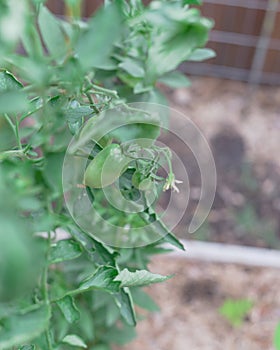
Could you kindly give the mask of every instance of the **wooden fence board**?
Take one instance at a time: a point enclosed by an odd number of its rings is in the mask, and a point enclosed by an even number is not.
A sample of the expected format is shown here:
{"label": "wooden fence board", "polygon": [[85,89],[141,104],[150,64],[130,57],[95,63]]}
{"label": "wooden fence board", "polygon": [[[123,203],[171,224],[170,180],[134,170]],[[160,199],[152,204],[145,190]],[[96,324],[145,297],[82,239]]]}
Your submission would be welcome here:
{"label": "wooden fence board", "polygon": [[[202,15],[215,19],[215,26],[213,35],[211,35],[208,46],[214,49],[217,53],[217,57],[205,63],[201,63],[201,72],[206,66],[205,73],[209,71],[208,65],[213,64],[213,76],[215,70],[220,66],[219,72],[226,72],[225,67],[232,68],[233,73],[235,68],[239,73],[237,79],[247,80],[251,68],[257,42],[260,34],[268,0],[205,0],[201,9]],[[271,45],[267,52],[263,71],[273,77],[273,85],[276,80],[272,73],[280,74],[280,6],[279,4],[277,16],[273,32],[271,36]],[[83,9],[83,15],[86,17],[90,16],[103,2],[102,0],[86,0]],[[63,0],[49,0],[47,3],[50,9],[56,13],[61,15],[64,11]],[[269,78],[265,78],[265,83],[269,82]],[[242,70],[245,72],[242,77]]]}

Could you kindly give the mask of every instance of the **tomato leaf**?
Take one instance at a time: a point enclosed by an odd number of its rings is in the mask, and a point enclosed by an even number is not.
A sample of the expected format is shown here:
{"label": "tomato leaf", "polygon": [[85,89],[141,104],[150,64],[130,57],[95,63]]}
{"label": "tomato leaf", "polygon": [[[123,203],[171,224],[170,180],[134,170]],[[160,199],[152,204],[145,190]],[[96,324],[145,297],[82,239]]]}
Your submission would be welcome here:
{"label": "tomato leaf", "polygon": [[35,350],[35,348],[36,350],[35,345],[25,345],[21,346],[18,350]]}
{"label": "tomato leaf", "polygon": [[63,343],[68,344],[72,346],[77,347],[87,348],[87,346],[85,342],[78,336],[73,334],[72,334],[64,337],[62,341]]}
{"label": "tomato leaf", "polygon": [[122,284],[118,281],[115,281],[115,279],[118,274],[118,273],[117,269],[109,266],[100,266],[94,273],[94,274],[90,276],[80,283],[79,288],[78,286],[77,292],[88,291],[86,290],[97,289],[101,289],[111,293],[118,292],[120,288],[120,284]]}
{"label": "tomato leaf", "polygon": [[121,19],[122,19],[119,7],[115,2],[98,11],[88,24],[88,28],[80,37],[76,47],[76,51],[83,68],[86,70],[92,67],[102,66],[104,60],[108,58],[113,48],[115,41],[119,36],[122,30]]}
{"label": "tomato leaf", "polygon": [[176,88],[187,87],[191,85],[191,81],[183,74],[177,71],[175,71],[167,73],[160,78],[159,77],[158,82],[162,83],[172,88]]}
{"label": "tomato leaf", "polygon": [[212,49],[204,48],[198,48],[193,51],[188,58],[189,61],[201,61],[206,60],[212,58],[213,58],[217,55],[215,53]]}
{"label": "tomato leaf", "polygon": [[70,240],[61,240],[51,247],[49,258],[49,263],[52,264],[58,263],[69,260],[75,259],[79,257],[82,253],[81,247],[80,246],[76,241],[72,240],[68,239]]}
{"label": "tomato leaf", "polygon": [[12,314],[0,319],[0,348],[3,349],[10,347],[16,346],[20,343],[24,343],[29,341],[40,335],[47,327],[49,322],[50,315],[50,311],[49,306],[43,305],[45,306],[36,306],[30,311]]}
{"label": "tomato leaf", "polygon": [[41,34],[44,42],[51,56],[56,59],[61,59],[66,55],[67,51],[66,42],[66,38],[63,32],[58,19],[44,6],[41,6],[38,19],[38,23]]}
{"label": "tomato leaf", "polygon": [[125,58],[119,65],[120,69],[121,68],[132,76],[137,78],[138,77],[144,77],[145,73],[144,69],[143,68],[140,63],[141,62],[137,62],[135,59],[129,58]]}
{"label": "tomato leaf", "polygon": [[144,270],[138,270],[134,272],[131,272],[127,269],[123,269],[118,275],[115,279],[115,281],[117,281],[121,282],[121,287],[127,287],[146,286],[155,283],[162,282],[170,278],[172,276],[163,276],[158,274],[154,274],[148,271]]}
{"label": "tomato leaf", "polygon": [[76,306],[74,302],[74,300],[72,296],[71,296],[68,295],[63,298],[59,300],[56,302],[64,316],[66,320],[70,323],[74,323],[80,319],[80,315],[79,311]]}
{"label": "tomato leaf", "polygon": [[23,110],[27,107],[28,103],[26,96],[21,90],[22,88],[22,84],[9,72],[5,70],[0,70],[0,113],[9,113],[18,112]]}
{"label": "tomato leaf", "polygon": [[118,293],[114,294],[114,298],[117,306],[119,307],[121,315],[127,323],[129,325],[135,326],[136,324],[136,318],[133,303],[132,297],[128,288],[124,288]]}
{"label": "tomato leaf", "polygon": [[7,91],[13,91],[18,90],[22,88],[22,84],[16,79],[14,75],[13,75],[9,72],[5,70],[0,70],[0,94]]}

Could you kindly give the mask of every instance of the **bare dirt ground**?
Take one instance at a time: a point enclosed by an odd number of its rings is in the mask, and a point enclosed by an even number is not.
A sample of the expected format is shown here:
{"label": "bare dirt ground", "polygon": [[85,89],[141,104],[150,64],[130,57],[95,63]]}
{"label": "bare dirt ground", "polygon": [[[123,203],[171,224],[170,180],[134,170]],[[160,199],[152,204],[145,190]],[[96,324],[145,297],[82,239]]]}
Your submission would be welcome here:
{"label": "bare dirt ground", "polygon": [[[138,337],[134,342],[122,348],[124,350],[253,350],[273,350],[273,332],[280,319],[280,277],[279,270],[260,268],[251,268],[240,266],[209,263],[202,263],[195,261],[187,261],[183,259],[170,259],[161,257],[154,260],[151,266],[152,271],[164,274],[171,274],[176,273],[175,277],[168,281],[148,288],[150,295],[154,297],[161,309],[158,313],[150,314],[146,320],[140,322],[137,327]],[[240,299],[238,298],[247,298],[255,304],[240,327],[234,327],[219,313],[218,309],[227,298]]]}

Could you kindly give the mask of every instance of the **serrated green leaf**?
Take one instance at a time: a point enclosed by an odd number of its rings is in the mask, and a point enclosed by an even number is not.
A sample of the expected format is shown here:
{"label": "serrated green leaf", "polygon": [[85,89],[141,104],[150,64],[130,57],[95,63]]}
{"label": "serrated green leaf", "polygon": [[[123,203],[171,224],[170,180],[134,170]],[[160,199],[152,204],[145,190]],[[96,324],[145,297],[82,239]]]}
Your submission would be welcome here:
{"label": "serrated green leaf", "polygon": [[36,349],[35,345],[24,345],[19,348],[17,349],[20,350],[35,350]]}
{"label": "serrated green leaf", "polygon": [[41,58],[44,56],[44,53],[39,33],[36,28],[33,24],[33,22],[27,24],[25,29],[23,32],[21,37],[24,48],[28,55],[31,57],[38,59],[38,57]]}
{"label": "serrated green leaf", "polygon": [[111,248],[104,245],[100,242],[94,239],[85,233],[73,226],[69,226],[69,230],[71,234],[76,240],[80,242],[87,252],[89,254],[96,264],[101,265],[105,265],[109,266],[116,267],[116,257],[119,255],[111,249]]}
{"label": "serrated green leaf", "polygon": [[65,113],[70,131],[73,135],[77,134],[83,124],[84,120],[84,117],[88,116],[93,113],[93,110],[88,106],[80,106],[78,103],[76,106],[72,104],[73,105],[66,109],[65,110],[64,114]]}
{"label": "serrated green leaf", "polygon": [[173,71],[165,74],[159,80],[158,78],[158,82],[162,83],[172,88],[176,88],[187,87],[191,85],[191,81],[183,74],[177,71]]}
{"label": "serrated green leaf", "polygon": [[280,350],[280,324],[279,322],[275,330],[274,335],[274,345],[276,349],[276,350]]}
{"label": "serrated green leaf", "polygon": [[1,70],[0,68],[0,94],[4,92],[18,90],[22,88],[22,84],[16,79],[14,75],[13,75],[9,72],[5,70]]}
{"label": "serrated green leaf", "polygon": [[21,343],[24,343],[30,341],[39,335],[47,328],[50,316],[50,311],[48,306],[37,306],[33,310],[23,313],[15,313],[0,319],[0,348],[3,349],[11,347],[16,346]]}
{"label": "serrated green leaf", "polygon": [[17,349],[20,350],[35,350],[36,349],[35,345],[24,345],[19,348]]}
{"label": "serrated green leaf", "polygon": [[171,244],[172,245],[182,250],[185,250],[185,248],[183,244],[170,232],[166,234],[163,240],[164,241]]}
{"label": "serrated green leaf", "polygon": [[45,158],[45,164],[43,174],[43,176],[46,182],[55,193],[61,194],[63,190],[62,185],[62,167],[65,154],[64,152],[51,152],[53,153],[48,153]]}
{"label": "serrated green leaf", "polygon": [[94,242],[95,251],[93,254],[93,256],[97,264],[109,265],[110,266],[116,267],[116,258],[118,255],[118,253],[114,252],[111,248],[106,246],[99,242],[95,240],[93,240]]}
{"label": "serrated green leaf", "polygon": [[56,59],[60,59],[66,55],[67,51],[65,36],[59,23],[59,21],[45,6],[41,6],[38,18],[38,23],[41,34],[44,42],[51,56]]}
{"label": "serrated green leaf", "polygon": [[195,49],[188,58],[188,61],[201,61],[206,60],[212,58],[216,56],[215,52],[211,49],[205,48],[198,48],[200,49]]}
{"label": "serrated green leaf", "polygon": [[121,315],[127,323],[128,325],[135,326],[136,324],[136,319],[133,302],[132,297],[128,288],[124,288],[118,293],[114,294],[114,298],[117,306],[119,307]]}
{"label": "serrated green leaf", "polygon": [[76,241],[69,239],[65,240],[58,241],[55,245],[54,244],[51,248],[49,256],[49,263],[52,264],[58,263],[69,260],[75,259],[79,257],[82,253],[81,247],[80,246]]}
{"label": "serrated green leaf", "polygon": [[80,315],[80,320],[77,325],[81,331],[79,333],[82,337],[88,341],[93,341],[96,336],[95,326],[96,318],[92,315],[96,313],[93,307],[89,308],[87,303],[86,302],[84,306],[83,307],[80,303],[79,307]]}
{"label": "serrated green leaf", "polygon": [[88,106],[79,106],[79,105],[75,107],[71,106],[68,108],[64,110],[64,112],[69,123],[70,122],[75,122],[79,120],[83,117],[84,117],[88,116],[93,113],[93,110]]}
{"label": "serrated green leaf", "polygon": [[11,73],[5,70],[0,70],[0,113],[10,113],[19,112],[23,110],[27,107],[28,103],[26,95],[21,91],[22,85]]}
{"label": "serrated green leaf", "polygon": [[113,326],[117,321],[120,315],[120,313],[119,309],[112,299],[110,299],[106,306],[106,325],[109,327]]}
{"label": "serrated green leaf", "polygon": [[109,266],[100,266],[95,272],[94,274],[88,277],[88,278],[81,282],[77,290],[77,292],[88,291],[86,290],[95,289],[99,289],[104,290],[111,293],[118,292],[120,287],[120,282],[114,280],[118,274],[118,273],[117,269]]}
{"label": "serrated green leaf", "polygon": [[162,282],[170,278],[170,276],[164,276],[157,274],[152,273],[146,270],[138,270],[134,272],[131,272],[127,269],[123,269],[118,275],[115,279],[115,281],[117,281],[121,282],[121,287],[135,287],[146,286],[155,283]]}
{"label": "serrated green leaf", "polygon": [[87,346],[85,342],[78,336],[73,334],[72,334],[64,337],[62,341],[63,343],[68,344],[72,346],[77,347],[87,348]]}
{"label": "serrated green leaf", "polygon": [[115,2],[98,11],[90,21],[88,25],[88,29],[80,36],[76,47],[76,51],[78,55],[78,58],[83,67],[86,71],[88,68],[102,66],[104,60],[108,58],[113,48],[115,41],[119,36],[122,30],[121,17],[121,13],[119,7]]}
{"label": "serrated green leaf", "polygon": [[63,298],[57,301],[56,302],[59,307],[65,318],[69,323],[73,323],[79,320],[80,318],[80,314],[78,309],[75,304],[74,300],[72,296],[71,296],[68,295]]}
{"label": "serrated green leaf", "polygon": [[[151,79],[156,79],[164,74],[177,68],[179,64],[187,60],[191,53],[197,48],[205,45],[208,38],[209,29],[213,26],[213,22],[205,18],[201,18],[199,11],[196,9],[189,9],[177,7],[176,9],[170,5],[172,9],[170,14],[163,9],[164,16],[162,16],[162,12],[156,10],[150,13],[151,19],[148,18],[151,22],[158,21],[158,31],[155,35],[153,45],[150,46],[147,62],[147,75]],[[166,31],[167,24],[170,28],[170,31]]]}
{"label": "serrated green leaf", "polygon": [[157,215],[151,207],[150,207],[146,213],[146,211],[139,214],[144,221],[148,223],[149,223],[149,230],[153,230],[156,233],[161,237],[162,237],[162,241],[169,243],[174,246],[182,250],[185,250],[184,246],[170,231],[163,222],[161,222]]}

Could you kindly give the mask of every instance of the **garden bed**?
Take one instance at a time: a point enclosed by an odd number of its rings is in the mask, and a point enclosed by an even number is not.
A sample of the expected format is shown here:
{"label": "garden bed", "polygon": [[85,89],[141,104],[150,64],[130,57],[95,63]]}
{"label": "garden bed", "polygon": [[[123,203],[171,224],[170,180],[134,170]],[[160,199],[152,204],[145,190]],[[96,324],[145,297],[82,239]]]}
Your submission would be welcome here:
{"label": "garden bed", "polygon": [[[148,289],[150,294],[157,302],[161,309],[161,312],[150,314],[146,320],[140,322],[137,328],[138,338],[132,343],[121,349],[146,350],[251,350],[273,350],[273,333],[280,317],[280,292],[279,288],[280,276],[278,269],[252,267],[229,264],[210,263],[161,257],[153,260],[151,267],[152,271],[165,274],[177,274],[164,284],[159,284]],[[225,300],[230,298],[235,299],[247,299],[253,301],[253,307],[240,327],[233,327],[218,311]]]}

